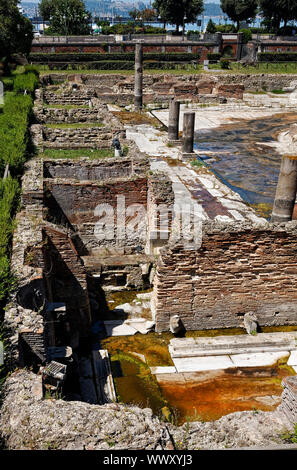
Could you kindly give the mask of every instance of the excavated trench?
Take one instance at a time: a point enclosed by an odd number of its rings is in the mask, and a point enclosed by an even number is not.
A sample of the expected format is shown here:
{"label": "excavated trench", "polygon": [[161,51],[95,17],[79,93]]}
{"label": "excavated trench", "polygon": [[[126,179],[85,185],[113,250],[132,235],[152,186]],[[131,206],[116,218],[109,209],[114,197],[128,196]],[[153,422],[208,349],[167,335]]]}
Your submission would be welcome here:
{"label": "excavated trench", "polygon": [[[172,367],[173,363],[167,346],[174,335],[170,333],[140,335],[111,337],[102,339],[102,333],[95,329],[91,349],[106,349],[110,354],[112,374],[118,401],[152,408],[153,412],[176,424],[180,424],[188,420],[212,421],[234,411],[253,410],[271,411],[279,405],[282,389],[281,382],[284,376],[296,374],[283,360],[269,367],[255,367],[199,372],[164,374],[153,373],[152,367]],[[280,157],[278,153],[260,143],[271,142],[278,132],[296,120],[297,113],[287,113],[265,118],[227,124],[200,134],[196,141],[196,146],[202,159],[234,190],[240,193],[244,200],[253,205],[262,215],[264,210],[267,217],[271,208],[279,169]],[[66,172],[67,179],[72,179],[64,165],[55,169],[55,174],[49,174],[53,165],[48,165],[45,172],[45,197],[48,211],[47,218],[49,223],[61,225],[63,229],[57,238],[57,243],[62,239],[65,228],[80,224],[84,242],[79,244],[73,236],[74,245],[89,271],[86,284],[92,310],[96,311],[99,304],[101,309],[92,318],[94,327],[99,319],[114,319],[114,309],[120,304],[132,302],[144,286],[139,287],[134,291],[96,292],[98,285],[96,281],[97,267],[89,249],[83,250],[89,241],[90,201],[107,198],[103,188],[92,181],[99,179],[98,175],[74,175],[75,181],[64,181],[65,175],[56,173],[60,170]],[[79,382],[83,376],[87,402],[98,403],[98,389],[93,394],[95,360],[89,355],[79,366],[75,380],[69,384],[70,399],[76,399],[75,392],[80,393]],[[187,332],[186,337],[244,334],[244,330],[240,328]],[[65,285],[61,286],[61,298],[55,299],[62,302],[65,296]],[[281,327],[281,331],[297,331],[297,327]],[[121,175],[128,186],[127,175],[121,167]],[[143,182],[139,177],[138,193],[142,192]],[[107,167],[104,177],[108,180],[111,176]],[[130,194],[135,194],[134,184],[132,180]],[[78,206],[71,205],[71,190],[73,199]],[[84,211],[80,208],[82,200],[85,205]],[[267,328],[266,331],[276,331],[276,328]],[[105,273],[105,277],[109,282],[110,275]],[[149,315],[150,311],[144,311],[142,315]],[[54,285],[55,294],[60,290]],[[119,272],[113,276],[119,280]],[[74,382],[78,390],[73,389]]]}

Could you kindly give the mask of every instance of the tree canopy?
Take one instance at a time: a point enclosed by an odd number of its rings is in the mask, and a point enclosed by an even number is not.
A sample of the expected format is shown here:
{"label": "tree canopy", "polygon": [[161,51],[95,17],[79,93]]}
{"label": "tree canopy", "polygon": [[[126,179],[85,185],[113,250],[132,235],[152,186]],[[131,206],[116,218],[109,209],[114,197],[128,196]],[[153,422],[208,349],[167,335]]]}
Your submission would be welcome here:
{"label": "tree canopy", "polygon": [[26,18],[23,15],[19,10],[18,5],[18,0],[0,0],[0,58],[12,56],[10,54],[18,53],[29,54],[33,37],[33,28],[31,22]]}
{"label": "tree canopy", "polygon": [[279,30],[281,21],[282,22],[283,20],[285,28],[289,20],[297,20],[297,4],[296,0],[260,0],[260,10],[262,14],[265,19],[265,23],[275,32]]}
{"label": "tree canopy", "polygon": [[172,24],[176,26],[176,31],[178,31],[180,26],[187,23],[192,23],[196,21],[198,15],[202,13],[203,9],[203,0],[185,0],[187,1],[179,0],[154,0],[153,6],[156,10],[162,21],[166,23]]}
{"label": "tree canopy", "polygon": [[90,34],[91,28],[89,24],[91,17],[90,13],[86,11],[85,5],[82,0],[42,0],[39,6],[39,10],[42,17],[46,20],[50,20],[50,25],[47,31],[47,34],[74,35],[85,35]]}
{"label": "tree canopy", "polygon": [[239,29],[240,23],[242,21],[246,21],[255,17],[257,10],[258,4],[258,0],[221,0],[221,8],[227,15],[231,20],[237,24],[237,29]]}

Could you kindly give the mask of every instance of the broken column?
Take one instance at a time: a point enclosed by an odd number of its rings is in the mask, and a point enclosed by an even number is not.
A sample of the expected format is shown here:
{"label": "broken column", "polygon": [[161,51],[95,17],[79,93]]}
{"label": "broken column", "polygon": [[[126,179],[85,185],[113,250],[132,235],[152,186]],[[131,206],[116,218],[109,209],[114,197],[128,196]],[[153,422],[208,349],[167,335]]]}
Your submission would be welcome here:
{"label": "broken column", "polygon": [[296,197],[297,185],[297,155],[285,155],[282,157],[280,171],[278,181],[272,213],[271,222],[286,222],[292,219],[292,215],[294,207]]}
{"label": "broken column", "polygon": [[179,121],[180,103],[181,102],[176,101],[173,99],[170,103],[169,107],[169,111],[168,132],[168,140],[171,141],[178,140]]}
{"label": "broken column", "polygon": [[136,110],[140,110],[142,109],[143,97],[143,62],[143,53],[142,44],[136,44],[135,47],[135,82],[134,101],[134,105]]}
{"label": "broken column", "polygon": [[195,112],[185,112],[183,118],[183,145],[182,149],[183,153],[193,153],[194,131]]}

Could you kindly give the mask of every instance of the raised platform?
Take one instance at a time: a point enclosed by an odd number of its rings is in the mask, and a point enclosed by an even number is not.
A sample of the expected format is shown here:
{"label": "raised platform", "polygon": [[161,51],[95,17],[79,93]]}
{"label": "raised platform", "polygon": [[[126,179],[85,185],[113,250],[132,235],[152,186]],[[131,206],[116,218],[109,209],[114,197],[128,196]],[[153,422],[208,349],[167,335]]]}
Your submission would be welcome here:
{"label": "raised platform", "polygon": [[297,332],[290,332],[288,333],[261,333],[255,336],[245,335],[224,336],[212,337],[184,338],[175,338],[170,341],[169,349],[175,368],[177,372],[191,372],[233,368],[240,367],[257,367],[270,366],[276,363],[279,359],[284,358],[288,359],[288,363],[297,373],[297,347],[296,342],[297,336]]}
{"label": "raised platform", "polygon": [[275,333],[260,333],[254,336],[250,335],[240,335],[209,337],[185,338],[175,338],[170,341],[169,349],[170,353],[173,358],[183,357],[206,356],[255,353],[266,352],[286,351],[297,350],[296,340],[297,338],[297,332],[277,332]]}

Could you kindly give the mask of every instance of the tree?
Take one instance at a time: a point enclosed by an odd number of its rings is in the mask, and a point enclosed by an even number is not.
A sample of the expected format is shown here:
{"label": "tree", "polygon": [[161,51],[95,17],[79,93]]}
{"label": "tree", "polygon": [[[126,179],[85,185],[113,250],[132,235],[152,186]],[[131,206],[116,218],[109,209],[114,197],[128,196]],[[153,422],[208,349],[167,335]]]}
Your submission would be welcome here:
{"label": "tree", "polygon": [[23,16],[18,7],[18,0],[0,0],[0,58],[4,57],[8,57],[15,53],[21,53],[27,55],[30,53],[31,45],[33,38],[33,28],[31,22]]}
{"label": "tree", "polygon": [[206,28],[206,32],[210,33],[211,34],[212,34],[216,33],[216,26],[214,22],[210,19],[208,23]]}
{"label": "tree", "polygon": [[172,24],[176,26],[176,31],[178,32],[181,25],[188,23],[192,23],[196,21],[198,15],[202,13],[203,9],[203,0],[154,0],[153,6],[164,23]]}
{"label": "tree", "polygon": [[136,9],[134,8],[133,10],[129,11],[129,16],[135,21],[138,16],[139,16],[140,12]]}
{"label": "tree", "polygon": [[39,7],[39,11],[45,20],[50,20],[50,25],[46,34],[72,35],[85,35],[90,34],[91,28],[89,24],[91,19],[90,13],[86,11],[84,2],[81,0],[42,0]]}
{"label": "tree", "polygon": [[280,28],[280,24],[283,20],[285,28],[287,25],[288,21],[297,19],[297,4],[296,0],[275,0],[272,2],[268,0],[260,0],[260,9],[265,23],[276,33]]}
{"label": "tree", "polygon": [[157,15],[157,14],[156,10],[148,8],[145,9],[141,11],[141,15],[144,21],[148,22],[150,21],[154,21],[156,19]]}
{"label": "tree", "polygon": [[247,21],[255,17],[257,10],[258,4],[258,0],[221,0],[221,8],[233,22],[235,22],[237,26],[237,30],[239,29],[241,21]]}

